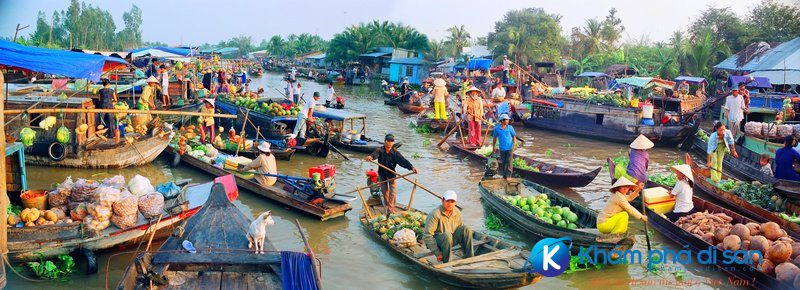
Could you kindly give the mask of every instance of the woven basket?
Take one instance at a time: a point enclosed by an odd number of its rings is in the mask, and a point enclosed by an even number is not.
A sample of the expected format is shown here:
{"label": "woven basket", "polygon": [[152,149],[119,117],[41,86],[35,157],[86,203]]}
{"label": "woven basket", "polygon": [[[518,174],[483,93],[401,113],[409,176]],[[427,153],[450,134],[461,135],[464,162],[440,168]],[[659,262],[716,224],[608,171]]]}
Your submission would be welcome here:
{"label": "woven basket", "polygon": [[47,191],[43,190],[29,190],[22,193],[29,192],[38,194],[42,195],[34,198],[26,199],[22,198],[22,203],[24,208],[36,208],[40,210],[47,210]]}
{"label": "woven basket", "polygon": [[148,114],[132,114],[131,117],[131,122],[134,128],[135,127],[141,125],[146,125],[150,122],[151,118],[152,117]]}

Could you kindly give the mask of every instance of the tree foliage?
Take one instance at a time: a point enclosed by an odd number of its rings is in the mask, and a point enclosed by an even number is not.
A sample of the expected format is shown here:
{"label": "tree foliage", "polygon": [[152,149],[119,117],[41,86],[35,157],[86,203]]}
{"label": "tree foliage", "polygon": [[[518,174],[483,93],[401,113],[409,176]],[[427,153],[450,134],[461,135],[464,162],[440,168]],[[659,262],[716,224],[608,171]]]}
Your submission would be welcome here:
{"label": "tree foliage", "polygon": [[399,48],[418,51],[427,51],[429,43],[427,36],[421,33],[414,28],[400,23],[396,23],[385,21],[374,21],[366,24],[362,23],[348,27],[343,32],[335,34],[328,47],[327,58],[333,62],[347,62],[357,60],[359,55],[364,53],[376,47],[386,46],[395,48]]}
{"label": "tree foliage", "polygon": [[464,25],[459,26],[454,26],[447,29],[449,33],[445,42],[445,44],[449,46],[451,50],[451,56],[457,57],[461,55],[464,47],[470,46],[471,40],[471,35],[466,29]]}
{"label": "tree foliage", "polygon": [[754,27],[752,33],[753,40],[757,41],[778,42],[784,42],[800,36],[800,9],[797,4],[794,6],[785,5],[771,0],[766,0],[753,9],[748,17],[748,22],[751,27]]}
{"label": "tree foliage", "polygon": [[560,15],[551,14],[540,8],[527,8],[520,10],[512,10],[506,13],[503,19],[495,23],[495,29],[487,35],[487,41],[490,48],[497,56],[506,55],[514,58],[516,62],[525,65],[537,61],[559,61],[559,46],[565,41],[561,35]]}
{"label": "tree foliage", "polygon": [[66,10],[54,11],[52,15],[48,20],[45,12],[41,11],[37,15],[36,27],[27,40],[21,39],[26,45],[47,46],[55,48],[76,48],[106,50],[121,50],[134,48],[142,45],[141,28],[142,19],[141,11],[136,5],[132,5],[131,9],[123,14],[124,28],[117,32],[117,28],[112,16],[109,12],[77,0],[72,0]]}

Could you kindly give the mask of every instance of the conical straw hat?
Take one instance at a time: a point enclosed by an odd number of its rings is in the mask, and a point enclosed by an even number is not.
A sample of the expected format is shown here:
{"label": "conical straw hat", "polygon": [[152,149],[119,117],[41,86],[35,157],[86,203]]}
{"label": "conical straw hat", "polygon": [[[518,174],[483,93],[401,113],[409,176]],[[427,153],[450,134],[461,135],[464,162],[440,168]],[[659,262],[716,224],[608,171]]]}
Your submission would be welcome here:
{"label": "conical straw hat", "polygon": [[643,150],[650,149],[654,147],[654,143],[648,139],[648,138],[641,134],[630,144],[630,148]]}

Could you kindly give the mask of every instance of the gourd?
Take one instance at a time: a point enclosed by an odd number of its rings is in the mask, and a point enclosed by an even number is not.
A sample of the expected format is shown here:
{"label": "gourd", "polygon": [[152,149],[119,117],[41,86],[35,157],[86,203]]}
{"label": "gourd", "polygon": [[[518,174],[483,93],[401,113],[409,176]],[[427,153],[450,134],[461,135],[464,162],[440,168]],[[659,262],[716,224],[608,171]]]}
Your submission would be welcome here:
{"label": "gourd", "polygon": [[25,147],[28,147],[32,145],[36,136],[36,131],[35,131],[28,127],[24,128],[20,131],[20,138],[22,142]]}
{"label": "gourd", "polygon": [[71,134],[68,128],[62,125],[57,131],[56,138],[58,142],[64,144],[69,143]]}
{"label": "gourd", "polygon": [[25,208],[20,214],[20,218],[22,221],[27,223],[36,221],[40,216],[41,212],[38,209],[34,208]]}
{"label": "gourd", "polygon": [[45,220],[54,222],[58,220],[58,216],[53,211],[47,210],[48,211],[44,211],[44,215],[43,215]]}

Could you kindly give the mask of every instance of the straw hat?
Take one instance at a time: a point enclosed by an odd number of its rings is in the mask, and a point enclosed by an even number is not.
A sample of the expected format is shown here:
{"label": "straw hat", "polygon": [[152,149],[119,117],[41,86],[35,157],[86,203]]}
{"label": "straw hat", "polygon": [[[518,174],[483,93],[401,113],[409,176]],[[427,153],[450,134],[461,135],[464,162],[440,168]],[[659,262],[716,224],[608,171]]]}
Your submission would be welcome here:
{"label": "straw hat", "polygon": [[612,185],[612,187],[608,190],[613,193],[616,188],[626,186],[636,186],[636,184],[635,184],[626,178],[624,177],[620,178]]}
{"label": "straw hat", "polygon": [[654,147],[654,143],[651,141],[646,137],[641,134],[630,144],[630,148],[634,149],[645,150],[650,149]]}
{"label": "straw hat", "polygon": [[470,87],[466,92],[465,90],[465,94],[469,94],[470,92],[474,91],[478,92],[482,94],[483,92],[483,91],[474,86]]}
{"label": "straw hat", "polygon": [[670,168],[674,171],[682,173],[685,176],[691,181],[694,182],[693,175],[693,174],[689,165],[685,164],[681,164],[677,165],[674,165]]}
{"label": "straw hat", "polygon": [[434,86],[442,87],[446,86],[446,83],[444,79],[438,78],[433,81]]}
{"label": "straw hat", "polygon": [[213,107],[215,107],[215,99],[206,99],[202,100],[208,103]]}
{"label": "straw hat", "polygon": [[267,153],[267,152],[271,152],[271,148],[270,150],[271,144],[268,142],[261,142],[257,148],[259,151]]}
{"label": "straw hat", "polygon": [[150,76],[146,81],[148,83],[159,83],[159,82],[154,76]]}

